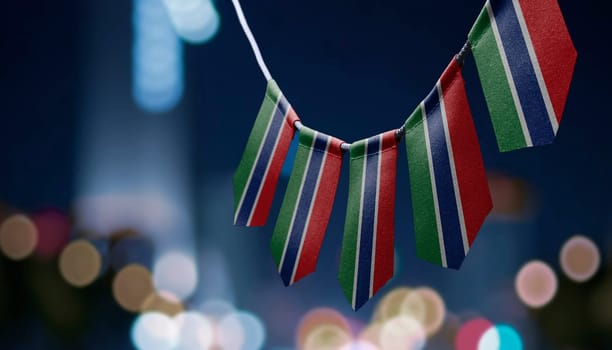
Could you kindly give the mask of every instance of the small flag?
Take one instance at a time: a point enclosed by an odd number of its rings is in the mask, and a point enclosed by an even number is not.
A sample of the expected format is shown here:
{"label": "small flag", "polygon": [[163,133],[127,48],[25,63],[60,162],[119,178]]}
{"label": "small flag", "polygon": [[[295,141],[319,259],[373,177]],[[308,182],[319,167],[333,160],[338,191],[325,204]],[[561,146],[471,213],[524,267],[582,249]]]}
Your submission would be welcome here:
{"label": "small flag", "polygon": [[315,270],[319,253],[333,205],[341,168],[342,158],[341,140],[332,137],[305,127],[301,127],[299,134],[299,145],[287,189],[271,240],[271,250],[277,266],[285,285],[291,285]]}
{"label": "small flag", "polygon": [[394,269],[394,216],[397,152],[397,142],[396,131],[390,131],[352,144],[350,150],[350,173],[349,194],[339,273],[339,279],[344,292],[355,311],[366,303],[370,298],[392,278]]}
{"label": "small flag", "polygon": [[240,163],[233,177],[234,189],[234,205],[235,211],[234,224],[240,226],[264,226],[267,220],[277,184],[290,144],[295,132],[294,124],[299,118],[275,82],[271,79],[268,84],[266,94],[248,141]]}
{"label": "small flag", "polygon": [[433,90],[410,117],[405,124],[406,144],[409,167],[417,253],[420,258],[442,266],[456,269],[460,267],[482,224],[492,207],[488,186],[479,145],[467,99],[464,83],[459,64],[454,59],[447,68]]}
{"label": "small flag", "polygon": [[573,73],[577,55],[563,18],[561,11],[556,0],[488,0],[470,33],[469,37],[500,150],[507,151],[552,143],[560,123]]}

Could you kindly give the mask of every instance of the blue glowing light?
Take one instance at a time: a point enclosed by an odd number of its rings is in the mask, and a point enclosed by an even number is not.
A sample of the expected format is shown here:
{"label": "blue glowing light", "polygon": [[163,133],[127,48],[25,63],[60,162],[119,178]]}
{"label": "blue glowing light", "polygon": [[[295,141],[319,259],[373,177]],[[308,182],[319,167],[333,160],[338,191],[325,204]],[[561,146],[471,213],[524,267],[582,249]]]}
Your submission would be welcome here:
{"label": "blue glowing light", "polygon": [[170,18],[162,0],[134,0],[133,28],[134,32],[133,49],[133,95],[136,102],[140,107],[149,112],[160,113],[172,109],[180,100],[183,94],[184,87],[183,66],[183,54],[182,45],[174,30]]}
{"label": "blue glowing light", "polygon": [[496,325],[485,332],[478,343],[478,350],[523,350],[523,345],[521,337],[515,329],[511,326],[501,324],[503,325]]}
{"label": "blue glowing light", "polygon": [[187,42],[196,44],[206,42],[214,37],[218,30],[220,25],[220,17],[211,0],[163,0],[170,16],[171,21],[178,36]]}

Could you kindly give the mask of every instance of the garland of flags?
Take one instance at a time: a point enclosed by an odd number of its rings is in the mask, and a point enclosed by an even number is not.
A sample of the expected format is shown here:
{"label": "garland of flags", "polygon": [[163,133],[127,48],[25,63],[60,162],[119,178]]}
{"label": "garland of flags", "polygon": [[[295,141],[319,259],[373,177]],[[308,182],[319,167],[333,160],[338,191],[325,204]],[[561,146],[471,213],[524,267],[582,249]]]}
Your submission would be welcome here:
{"label": "garland of flags", "polygon": [[392,278],[394,269],[394,215],[397,151],[398,144],[405,139],[411,188],[417,256],[445,268],[459,269],[492,206],[483,162],[461,72],[466,55],[473,53],[500,151],[507,151],[552,143],[558,130],[572,77],[577,55],[556,0],[488,0],[468,36],[468,42],[448,66],[432,90],[400,128],[350,144],[304,126],[285,96],[271,76],[247,23],[238,0],[232,0],[241,24],[268,84],[265,97],[234,178],[235,206],[235,226],[262,226],[266,224],[282,167],[295,132],[299,134],[299,145],[289,182],[271,240],[271,251],[282,279],[287,286],[314,272],[335,197],[344,153],[349,153],[350,171],[349,192],[339,271],[339,281],[347,299],[356,311]]}

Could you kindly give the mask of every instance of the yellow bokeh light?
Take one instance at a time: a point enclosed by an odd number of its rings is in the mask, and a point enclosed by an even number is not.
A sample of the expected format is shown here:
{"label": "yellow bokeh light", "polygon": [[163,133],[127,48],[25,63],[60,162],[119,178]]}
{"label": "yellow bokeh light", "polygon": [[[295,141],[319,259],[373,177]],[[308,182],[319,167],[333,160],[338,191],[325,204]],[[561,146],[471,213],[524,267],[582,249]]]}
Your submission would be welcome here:
{"label": "yellow bokeh light", "polygon": [[601,261],[600,253],[595,243],[588,238],[583,236],[574,236],[565,243],[560,254],[560,264],[565,274],[572,280],[576,282],[584,282],[590,280],[597,271],[600,265]]}
{"label": "yellow bokeh light", "polygon": [[337,350],[352,342],[352,338],[349,332],[342,328],[336,325],[330,325],[328,324],[319,326],[313,329],[306,338],[303,346],[299,349],[308,350]]}
{"label": "yellow bokeh light", "polygon": [[137,264],[129,264],[117,273],[113,281],[113,295],[118,304],[127,311],[136,312],[141,311],[145,301],[155,293],[152,276],[150,271],[141,265]]}
{"label": "yellow bokeh light", "polygon": [[558,285],[556,276],[551,268],[546,264],[540,261],[531,261],[520,269],[515,281],[515,288],[519,297],[523,303],[532,308],[541,308],[550,302],[554,297],[557,291]]}
{"label": "yellow bokeh light", "polygon": [[423,288],[418,288],[408,295],[401,307],[402,309],[402,314],[408,315],[413,317],[420,322],[426,332],[427,336],[431,336],[439,331],[444,321],[446,311],[443,299],[441,297],[436,291],[430,288],[422,287]]}
{"label": "yellow bokeh light", "polygon": [[373,322],[383,322],[399,315],[402,313],[402,305],[406,299],[411,293],[413,290],[407,287],[401,287],[393,290],[384,296],[377,306],[373,318]]}
{"label": "yellow bokeh light", "polygon": [[91,284],[99,276],[102,266],[102,258],[100,254],[93,244],[85,240],[75,240],[65,247],[60,256],[59,263],[60,272],[65,280],[70,284],[77,287],[84,287]]}
{"label": "yellow bokeh light", "polygon": [[152,293],[144,299],[141,309],[142,312],[157,312],[165,314],[169,316],[174,316],[184,311],[184,307],[180,300],[176,297],[168,293],[163,292],[157,293]]}
{"label": "yellow bokeh light", "polygon": [[13,260],[21,260],[31,255],[36,247],[38,240],[38,232],[33,222],[25,215],[18,214],[8,217],[0,226],[0,248],[7,257]]}
{"label": "yellow bokeh light", "polygon": [[310,336],[313,331],[322,326],[334,326],[341,329],[346,333],[350,333],[350,328],[346,319],[336,310],[329,308],[317,308],[307,313],[302,319],[298,327],[297,340],[298,347],[301,349],[305,346],[306,339]]}

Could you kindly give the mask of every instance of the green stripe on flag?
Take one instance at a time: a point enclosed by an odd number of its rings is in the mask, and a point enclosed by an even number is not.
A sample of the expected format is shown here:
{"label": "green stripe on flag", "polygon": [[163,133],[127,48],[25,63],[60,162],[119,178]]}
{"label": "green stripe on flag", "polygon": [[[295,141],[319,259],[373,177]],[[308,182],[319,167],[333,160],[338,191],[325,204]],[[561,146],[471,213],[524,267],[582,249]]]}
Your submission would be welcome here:
{"label": "green stripe on flag", "polygon": [[313,130],[303,127],[300,131],[299,138],[300,142],[287,188],[271,240],[270,247],[276,263],[279,268],[280,265],[286,241],[288,237],[292,219],[298,202],[298,197],[301,192],[302,183],[307,171],[306,164],[311,153],[315,134]]}
{"label": "green stripe on flag", "polygon": [[274,81],[270,80],[268,83],[266,93],[254,125],[250,134],[244,153],[237,169],[233,177],[234,190],[234,208],[237,208],[244,192],[259,151],[264,141],[266,130],[275,110],[276,104],[281,93],[280,89]]}
{"label": "green stripe on flag", "polygon": [[522,148],[527,146],[510,87],[510,82],[506,74],[501,56],[486,6],[482,11],[468,36],[471,44],[479,75],[497,139],[500,151],[509,151]]}
{"label": "green stripe on flag", "polygon": [[357,251],[359,223],[360,219],[363,175],[363,171],[365,164],[365,151],[366,139],[352,144],[350,150],[350,179],[346,218],[340,261],[339,274],[339,281],[346,297],[349,302],[353,303],[355,268],[356,270],[356,257]]}
{"label": "green stripe on flag", "polygon": [[438,265],[442,265],[441,252],[437,227],[436,214],[436,210],[434,203],[428,153],[423,121],[423,112],[420,106],[408,119],[405,126],[406,130],[406,147],[408,159],[414,223],[417,254],[420,258]]}

